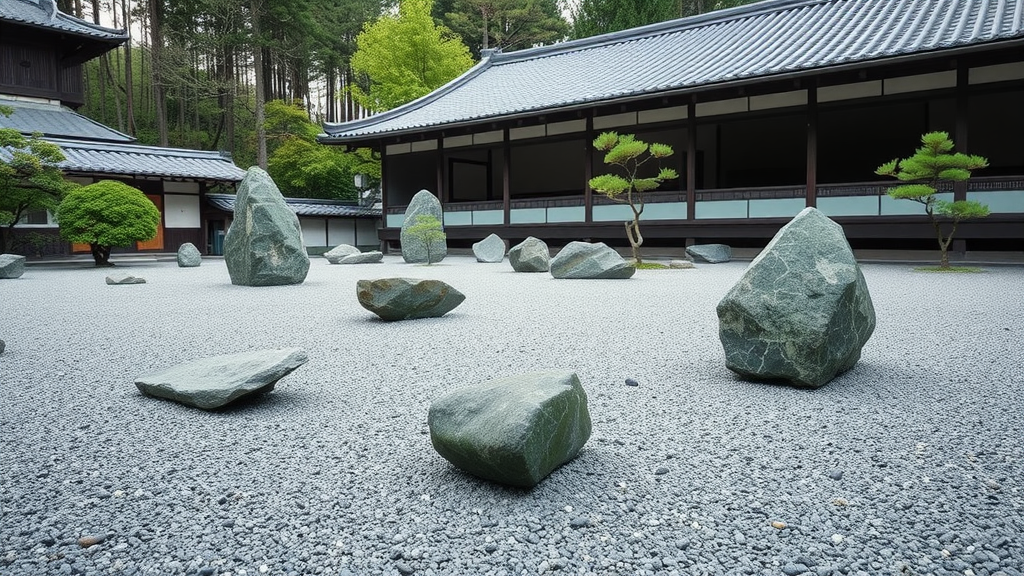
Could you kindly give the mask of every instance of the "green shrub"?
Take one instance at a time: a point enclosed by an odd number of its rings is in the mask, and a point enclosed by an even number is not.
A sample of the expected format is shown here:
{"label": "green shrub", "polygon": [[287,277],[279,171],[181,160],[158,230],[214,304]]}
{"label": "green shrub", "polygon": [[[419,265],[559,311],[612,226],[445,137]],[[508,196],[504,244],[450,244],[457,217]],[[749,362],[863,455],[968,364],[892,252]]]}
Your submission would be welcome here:
{"label": "green shrub", "polygon": [[67,194],[59,205],[56,215],[62,237],[71,242],[89,244],[97,266],[109,266],[110,249],[115,246],[128,246],[137,241],[145,241],[156,237],[161,216],[155,205],[138,189],[117,181],[105,180],[76,189]]}

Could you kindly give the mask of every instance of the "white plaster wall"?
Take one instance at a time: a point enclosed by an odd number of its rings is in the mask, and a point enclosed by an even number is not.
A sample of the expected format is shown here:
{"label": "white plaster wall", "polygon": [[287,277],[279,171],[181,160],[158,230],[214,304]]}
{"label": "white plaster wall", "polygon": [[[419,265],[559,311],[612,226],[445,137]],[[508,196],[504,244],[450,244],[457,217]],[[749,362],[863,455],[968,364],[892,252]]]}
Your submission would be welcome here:
{"label": "white plaster wall", "polygon": [[334,247],[342,244],[355,245],[355,227],[353,219],[333,219],[328,221],[328,246]]}
{"label": "white plaster wall", "polygon": [[326,224],[324,218],[300,218],[300,223],[304,245],[308,247],[318,247],[327,245]]}
{"label": "white plaster wall", "polygon": [[164,220],[166,228],[201,228],[200,198],[198,195],[164,194]]}

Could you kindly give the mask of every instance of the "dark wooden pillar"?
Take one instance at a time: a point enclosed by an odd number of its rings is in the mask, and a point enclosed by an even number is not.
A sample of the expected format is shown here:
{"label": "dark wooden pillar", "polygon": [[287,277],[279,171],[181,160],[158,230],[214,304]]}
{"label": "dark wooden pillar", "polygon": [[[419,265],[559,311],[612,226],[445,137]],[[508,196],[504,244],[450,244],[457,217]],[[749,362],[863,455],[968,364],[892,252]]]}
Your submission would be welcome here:
{"label": "dark wooden pillar", "polygon": [[388,159],[386,153],[386,146],[382,141],[378,141],[378,147],[381,164],[381,218],[382,220],[378,237],[380,251],[386,254],[388,253],[388,246],[386,241],[380,236],[383,231],[388,225],[387,221],[388,205],[387,170]]}
{"label": "dark wooden pillar", "polygon": [[[957,66],[956,103],[955,136],[954,134],[955,152],[968,153],[968,130],[968,103],[969,69],[961,60]],[[967,181],[954,183],[954,200],[966,200],[967,194]]]}
{"label": "dark wooden pillar", "polygon": [[442,205],[447,204],[450,200],[450,191],[446,190],[445,183],[445,168],[443,143],[443,139],[438,137],[436,153],[436,184],[437,196]]}
{"label": "dark wooden pillar", "polygon": [[589,183],[593,176],[593,167],[594,149],[593,142],[595,138],[593,130],[593,111],[592,109],[587,112],[585,132],[585,161],[584,174],[585,178],[584,189],[584,198],[585,216],[584,220],[587,224],[592,222],[593,204],[593,192]]}
{"label": "dark wooden pillar", "polygon": [[503,218],[505,227],[510,225],[510,171],[511,167],[510,134],[510,129],[506,127],[503,131],[503,144],[502,148],[503,160],[502,184],[503,188]]}
{"label": "dark wooden pillar", "polygon": [[696,103],[692,97],[687,106],[687,145],[686,168],[686,186],[687,220],[695,220],[696,191],[697,153],[697,136]]}
{"label": "dark wooden pillar", "polygon": [[818,128],[817,95],[816,84],[807,88],[807,115],[806,186],[806,207],[816,207],[817,161],[817,132]]}
{"label": "dark wooden pillar", "polygon": [[[968,113],[969,109],[968,105],[969,99],[968,91],[969,87],[969,69],[962,59],[957,62],[957,81],[955,91],[956,109],[955,132],[954,139],[955,147],[954,151],[967,153],[968,149],[969,132]],[[955,201],[967,200],[967,181],[954,182],[953,192]],[[954,239],[950,247],[951,251],[958,253],[962,256],[966,254],[966,241],[962,239]]]}

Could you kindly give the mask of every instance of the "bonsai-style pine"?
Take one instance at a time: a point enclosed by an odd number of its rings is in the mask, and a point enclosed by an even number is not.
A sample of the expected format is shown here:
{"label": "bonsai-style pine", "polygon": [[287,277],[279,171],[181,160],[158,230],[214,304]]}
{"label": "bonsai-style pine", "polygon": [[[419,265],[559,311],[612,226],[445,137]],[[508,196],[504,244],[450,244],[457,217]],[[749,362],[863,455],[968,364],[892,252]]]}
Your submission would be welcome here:
{"label": "bonsai-style pine", "polygon": [[634,135],[619,135],[614,132],[601,133],[594,141],[595,149],[607,152],[603,161],[609,165],[617,166],[623,175],[605,174],[594,177],[588,182],[591,188],[612,200],[627,203],[633,212],[633,220],[625,222],[626,234],[631,246],[633,257],[638,265],[642,263],[641,248],[643,241],[639,222],[644,209],[644,193],[655,189],[664,181],[678,178],[677,172],[670,168],[660,167],[656,176],[644,178],[637,176],[639,168],[652,159],[659,161],[673,154],[673,149],[669,145],[657,143],[647,143],[636,139]]}
{"label": "bonsai-style pine", "polygon": [[437,244],[442,244],[446,242],[446,235],[443,231],[442,224],[435,216],[426,214],[421,214],[416,216],[414,224],[407,229],[407,234],[419,242],[423,243],[427,256],[426,264],[429,265],[441,259],[434,259],[439,255],[435,252],[432,252],[432,247]]}
{"label": "bonsai-style pine", "polygon": [[110,251],[113,246],[128,246],[137,241],[146,241],[156,236],[160,219],[160,212],[152,202],[138,189],[117,181],[104,180],[77,189],[67,194],[56,210],[61,236],[70,242],[89,244],[96,266],[113,266],[109,261]]}
{"label": "bonsai-style pine", "polygon": [[[971,176],[971,171],[989,166],[985,157],[952,152],[955,145],[946,132],[933,132],[922,135],[922,145],[911,158],[893,160],[879,167],[875,174],[894,177],[905,182],[912,182],[887,190],[891,198],[911,200],[922,204],[935,230],[941,253],[940,269],[949,269],[948,249],[959,223],[963,220],[988,216],[990,212],[987,206],[976,201],[963,200],[951,202],[934,197],[941,182],[967,181]],[[951,227],[947,233],[944,224],[951,220]]]}

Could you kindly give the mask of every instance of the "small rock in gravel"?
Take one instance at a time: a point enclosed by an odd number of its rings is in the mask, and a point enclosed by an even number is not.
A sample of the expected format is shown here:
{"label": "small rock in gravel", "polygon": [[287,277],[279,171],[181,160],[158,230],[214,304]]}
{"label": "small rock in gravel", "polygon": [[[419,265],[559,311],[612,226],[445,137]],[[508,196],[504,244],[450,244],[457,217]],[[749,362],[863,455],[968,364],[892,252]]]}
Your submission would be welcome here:
{"label": "small rock in gravel", "polygon": [[46,546],[52,546],[56,543],[55,539],[49,536],[48,536],[41,538],[40,543]]}
{"label": "small rock in gravel", "polygon": [[842,535],[838,534],[833,534],[831,537],[832,542],[835,544],[839,544],[843,542],[844,541],[844,537]]}
{"label": "small rock in gravel", "polygon": [[82,548],[86,548],[102,543],[106,539],[106,535],[97,534],[91,535],[84,536],[78,539],[78,543]]}
{"label": "small rock in gravel", "polygon": [[407,576],[413,574],[415,571],[413,567],[406,563],[402,562],[396,563],[396,567],[400,573]]}
{"label": "small rock in gravel", "polygon": [[573,518],[570,522],[570,526],[577,529],[586,527],[590,525],[590,520],[585,517],[579,517]]}
{"label": "small rock in gravel", "polygon": [[214,567],[202,567],[198,572],[199,576],[212,576],[215,574],[216,570]]}
{"label": "small rock in gravel", "polygon": [[832,470],[828,475],[831,479],[836,480],[841,480],[843,476],[844,472],[841,470]]}
{"label": "small rock in gravel", "polygon": [[741,545],[746,543],[746,539],[745,537],[741,532],[737,531],[734,535],[734,540],[737,544],[741,544]]}
{"label": "small rock in gravel", "polygon": [[0,353],[2,353],[5,349],[5,344],[3,340],[1,338],[0,341]]}
{"label": "small rock in gravel", "polygon": [[658,475],[663,475],[668,473],[669,472],[669,468],[665,467],[660,467],[656,469],[655,474]]}
{"label": "small rock in gravel", "polygon": [[627,378],[624,383],[628,386],[636,387],[640,384],[635,380],[631,378]]}
{"label": "small rock in gravel", "polygon": [[498,548],[497,544],[493,543],[488,543],[484,548],[487,553],[491,553],[496,552]]}
{"label": "small rock in gravel", "polygon": [[223,505],[227,502],[227,498],[225,496],[221,496],[218,500],[217,502],[218,504]]}
{"label": "small rock in gravel", "polygon": [[773,521],[771,524],[772,527],[780,530],[786,528],[786,523],[781,521]]}
{"label": "small rock in gravel", "polygon": [[787,564],[782,567],[782,572],[788,576],[797,576],[804,573],[809,571],[808,567],[802,564]]}

